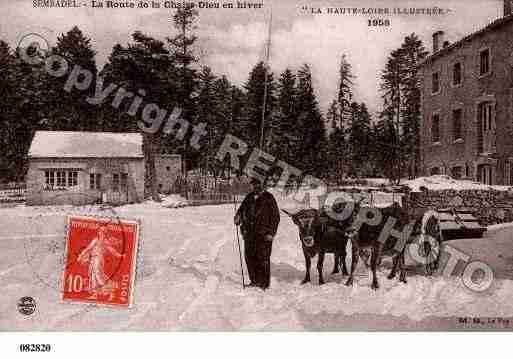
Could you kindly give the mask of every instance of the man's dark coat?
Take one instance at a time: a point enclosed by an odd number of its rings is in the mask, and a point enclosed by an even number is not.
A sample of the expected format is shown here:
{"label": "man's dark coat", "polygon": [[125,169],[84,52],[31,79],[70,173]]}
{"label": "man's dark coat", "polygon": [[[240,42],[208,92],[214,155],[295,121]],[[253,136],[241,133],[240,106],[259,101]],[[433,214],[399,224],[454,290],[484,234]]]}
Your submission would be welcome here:
{"label": "man's dark coat", "polygon": [[244,240],[244,249],[247,268],[252,285],[256,285],[264,289],[268,288],[270,284],[270,259],[272,248],[272,241],[267,240],[265,236],[275,237],[280,220],[279,210],[276,202],[273,196],[269,192],[265,191],[258,196],[253,192],[247,195],[243,201],[237,213],[240,219],[242,233]]}
{"label": "man's dark coat", "polygon": [[263,191],[255,200],[255,193],[253,192],[247,195],[243,201],[237,213],[241,220],[241,230],[245,240],[254,240],[259,237],[263,237],[267,235],[275,236],[277,231],[280,220],[280,215],[278,207],[273,195],[266,191]]}

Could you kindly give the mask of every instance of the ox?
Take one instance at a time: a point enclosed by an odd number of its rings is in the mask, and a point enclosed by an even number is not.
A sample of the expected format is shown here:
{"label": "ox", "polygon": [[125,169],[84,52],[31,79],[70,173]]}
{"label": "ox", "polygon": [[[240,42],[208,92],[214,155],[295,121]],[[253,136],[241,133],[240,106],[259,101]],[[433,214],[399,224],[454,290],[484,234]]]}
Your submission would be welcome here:
{"label": "ox", "polygon": [[[383,256],[387,255],[393,257],[393,267],[387,279],[393,279],[396,275],[398,270],[400,273],[399,280],[406,284],[406,276],[404,259],[404,255],[406,244],[410,242],[408,228],[404,227],[408,224],[408,216],[397,203],[385,208],[378,208],[361,207],[358,202],[354,209],[354,214],[344,221],[346,226],[348,225],[346,232],[351,241],[352,247],[352,257],[351,272],[346,283],[347,286],[352,286],[353,282],[353,274],[358,263],[359,255],[363,250],[370,249],[371,253],[370,264],[372,275],[372,288],[376,291],[379,287],[376,272],[377,268],[380,263]],[[391,227],[386,228],[391,222],[394,230],[400,232],[408,237],[405,241],[400,242],[396,236],[389,235]],[[379,218],[375,218],[376,223],[372,223],[368,215],[372,213],[376,214],[379,211]]]}
{"label": "ox", "polygon": [[317,266],[319,277],[319,285],[324,284],[323,273],[323,265],[325,253],[333,253],[335,262],[332,274],[338,273],[341,265],[343,275],[348,275],[348,273],[345,261],[346,257],[346,249],[348,237],[342,229],[338,226],[334,227],[329,225],[328,218],[324,217],[315,209],[306,209],[294,214],[281,210],[293,219],[292,220],[299,230],[299,236],[305,260],[306,273],[301,285],[310,282],[310,275],[311,259],[318,254]]}

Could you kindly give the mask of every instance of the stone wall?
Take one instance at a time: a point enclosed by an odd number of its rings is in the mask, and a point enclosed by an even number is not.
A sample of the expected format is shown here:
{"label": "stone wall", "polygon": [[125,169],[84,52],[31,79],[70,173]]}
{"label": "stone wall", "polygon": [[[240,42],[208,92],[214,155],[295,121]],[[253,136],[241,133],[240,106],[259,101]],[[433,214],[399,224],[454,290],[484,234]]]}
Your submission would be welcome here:
{"label": "stone wall", "polygon": [[431,190],[422,192],[412,192],[409,196],[405,196],[403,200],[403,205],[408,207],[412,213],[422,213],[427,209],[437,210],[438,209],[453,208],[457,210],[463,210],[472,212],[474,216],[478,219],[481,225],[487,225],[510,222],[513,222],[513,191],[481,190],[440,190],[434,191]]}

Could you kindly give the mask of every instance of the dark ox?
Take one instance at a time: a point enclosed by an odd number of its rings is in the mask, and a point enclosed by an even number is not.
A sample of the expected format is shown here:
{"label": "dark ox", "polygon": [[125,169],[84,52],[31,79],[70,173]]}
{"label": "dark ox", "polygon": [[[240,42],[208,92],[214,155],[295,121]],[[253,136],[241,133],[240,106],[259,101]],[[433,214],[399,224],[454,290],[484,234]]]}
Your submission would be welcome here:
{"label": "dark ox", "polygon": [[318,211],[314,209],[306,209],[294,214],[281,210],[285,213],[290,216],[292,220],[299,230],[299,236],[305,260],[305,264],[306,270],[305,277],[301,283],[304,284],[310,282],[310,275],[311,259],[318,254],[317,266],[319,277],[319,285],[324,284],[323,273],[323,264],[325,253],[333,253],[335,262],[332,274],[338,273],[341,265],[343,275],[348,275],[348,273],[345,261],[346,255],[346,248],[348,237],[343,230],[328,226],[328,219],[320,215]]}
{"label": "dark ox", "polygon": [[[408,217],[404,210],[396,203],[389,207],[376,209],[363,207],[356,203],[354,206],[353,215],[341,223],[348,227],[346,233],[351,240],[352,248],[352,256],[351,273],[345,285],[352,286],[353,282],[353,274],[358,263],[359,255],[364,250],[371,249],[370,267],[372,272],[372,288],[376,290],[379,288],[376,272],[383,256],[393,256],[393,267],[387,279],[394,279],[398,271],[400,272],[399,281],[406,283],[406,276],[404,260],[404,254],[406,243],[409,243],[410,239],[397,250],[396,245],[398,240],[395,236],[388,235],[384,241],[379,239],[389,218],[395,219],[394,229],[399,232],[403,231],[408,223]],[[381,214],[381,221],[375,225],[371,225],[362,220],[361,214],[371,213],[374,210],[378,210]],[[355,228],[358,221],[362,221],[359,231]]]}

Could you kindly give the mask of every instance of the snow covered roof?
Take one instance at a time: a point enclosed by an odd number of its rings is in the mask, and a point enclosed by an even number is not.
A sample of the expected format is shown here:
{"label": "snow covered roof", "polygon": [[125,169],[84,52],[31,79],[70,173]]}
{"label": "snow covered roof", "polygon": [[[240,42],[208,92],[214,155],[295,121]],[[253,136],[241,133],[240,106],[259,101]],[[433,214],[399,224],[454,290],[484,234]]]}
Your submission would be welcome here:
{"label": "snow covered roof", "polygon": [[143,158],[142,143],[142,137],[140,133],[121,133],[99,132],[50,131],[37,131],[32,141],[28,154],[30,158],[114,158],[118,157],[125,158]]}

